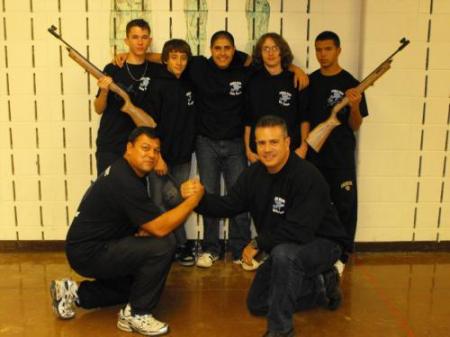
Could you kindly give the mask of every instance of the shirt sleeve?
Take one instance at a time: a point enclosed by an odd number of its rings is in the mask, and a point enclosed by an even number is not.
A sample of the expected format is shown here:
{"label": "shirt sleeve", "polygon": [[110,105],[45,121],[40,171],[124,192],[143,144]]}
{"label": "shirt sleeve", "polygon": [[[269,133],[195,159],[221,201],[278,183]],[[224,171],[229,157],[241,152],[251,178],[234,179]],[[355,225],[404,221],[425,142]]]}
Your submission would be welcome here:
{"label": "shirt sleeve", "polygon": [[243,121],[245,126],[251,126],[253,125],[253,121],[252,106],[250,98],[250,83],[248,87],[247,85],[247,90],[245,91],[244,98],[244,114]]}
{"label": "shirt sleeve", "polygon": [[161,94],[162,96],[161,88],[160,88],[153,84],[153,80],[150,85],[150,88],[148,96],[147,94],[146,100],[144,106],[144,111],[148,113],[155,121],[158,125],[161,119],[161,115],[160,110],[161,112],[162,99]]}
{"label": "shirt sleeve", "polygon": [[245,185],[247,172],[245,170],[240,176],[227,195],[223,196],[212,194],[205,194],[205,195],[197,208],[196,207],[196,212],[207,216],[220,218],[227,217],[232,217],[248,210],[249,207],[247,195],[248,190]]}
{"label": "shirt sleeve", "polygon": [[362,95],[362,99],[360,103],[360,113],[363,118],[367,116],[368,116],[368,109],[366,99],[366,97],[364,93]]}
{"label": "shirt sleeve", "polygon": [[[114,66],[111,62],[104,67],[102,72],[107,76],[113,77],[116,71],[116,66]],[[100,93],[100,88],[98,88],[97,92],[96,97],[98,97]]]}
{"label": "shirt sleeve", "polygon": [[306,88],[297,93],[297,99],[298,119],[302,124],[302,122],[309,121],[308,114],[307,115],[308,99],[307,88]]}
{"label": "shirt sleeve", "polygon": [[300,91],[299,96],[298,105],[299,115],[299,119],[302,123],[302,121],[306,121],[310,122],[311,120],[310,101],[311,89],[309,85],[308,87]]}
{"label": "shirt sleeve", "polygon": [[132,225],[136,227],[139,227],[148,222],[158,217],[161,213],[160,209],[154,204],[148,196],[146,190],[145,185],[140,183],[139,181],[128,181],[127,184],[122,184],[122,187],[119,192],[119,198],[124,210]]}
{"label": "shirt sleeve", "polygon": [[200,55],[196,56],[193,56],[190,60],[188,66],[186,70],[191,80],[195,82],[195,81],[198,77],[198,75],[202,73],[208,61],[207,60],[204,56]]}

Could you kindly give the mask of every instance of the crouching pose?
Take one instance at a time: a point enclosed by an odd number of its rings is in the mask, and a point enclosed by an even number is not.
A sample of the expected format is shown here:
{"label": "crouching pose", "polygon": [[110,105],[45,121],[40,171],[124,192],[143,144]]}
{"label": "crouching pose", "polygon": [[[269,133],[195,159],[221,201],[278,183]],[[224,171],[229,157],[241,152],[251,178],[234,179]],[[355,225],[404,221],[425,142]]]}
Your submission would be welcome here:
{"label": "crouching pose", "polygon": [[118,160],[104,170],[97,179],[89,188],[83,198],[68,233],[66,243],[66,253],[70,266],[80,275],[95,279],[91,281],[83,281],[79,286],[70,279],[53,280],[50,287],[54,312],[62,319],[74,318],[76,305],[86,309],[122,304],[126,304],[120,311],[117,325],[119,329],[130,332],[135,331],[145,335],[159,335],[168,332],[168,325],[153,317],[152,313],[160,298],[171,264],[176,244],[172,231],[182,224],[187,217],[197,205],[203,194],[203,190],[199,188],[175,208],[162,214],[157,206],[148,198],[145,180],[145,176],[154,169],[160,155],[160,142],[151,127],[140,127],[132,131],[129,137],[124,157]]}
{"label": "crouching pose", "polygon": [[[345,230],[341,224],[331,203],[328,186],[318,170],[311,164],[290,152],[290,142],[285,121],[279,117],[269,115],[261,118],[255,126],[255,141],[259,161],[243,171],[226,196],[208,194],[204,196],[196,210],[200,213],[215,217],[228,217],[249,210],[253,218],[258,236],[244,248],[243,257],[245,263],[251,264],[260,250],[270,255],[257,271],[249,292],[247,302],[249,311],[256,315],[266,315],[268,322],[268,327],[265,337],[294,336],[292,317],[296,311],[310,308],[321,305],[331,309],[337,308],[340,303],[339,277],[333,265],[345,250],[349,242]],[[203,189],[199,181],[189,181],[182,188],[182,197],[188,197]]]}

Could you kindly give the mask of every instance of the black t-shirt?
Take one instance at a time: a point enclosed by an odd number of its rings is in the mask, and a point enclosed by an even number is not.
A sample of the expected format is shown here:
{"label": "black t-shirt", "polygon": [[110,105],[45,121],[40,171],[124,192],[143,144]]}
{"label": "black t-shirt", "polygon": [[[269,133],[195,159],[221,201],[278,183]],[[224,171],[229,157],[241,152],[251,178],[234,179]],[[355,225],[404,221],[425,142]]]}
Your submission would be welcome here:
{"label": "black t-shirt", "polygon": [[[310,75],[310,83],[306,91],[307,100],[306,107],[307,118],[310,122],[311,126],[311,130],[320,123],[326,120],[330,115],[332,107],[345,96],[345,91],[356,86],[360,83],[350,73],[344,70],[333,76],[323,76],[319,69]],[[308,159],[318,167],[351,169],[355,167],[355,161],[354,157],[355,147],[355,139],[353,130],[348,126],[348,120],[351,109],[347,106],[339,112],[337,116],[342,124],[336,127],[325,142],[320,152],[316,153],[312,148],[308,152]],[[362,117],[367,117],[368,111],[364,94],[360,106],[360,112]]]}
{"label": "black t-shirt", "polygon": [[301,140],[300,124],[305,120],[305,115],[301,103],[304,90],[300,92],[294,86],[294,74],[289,71],[284,71],[277,75],[271,75],[264,67],[253,75],[250,79],[247,92],[246,117],[245,124],[251,127],[250,144],[251,149],[255,152],[256,148],[254,140],[254,127],[259,118],[266,115],[275,115],[283,118],[287,123],[289,135],[291,138],[291,149],[294,150],[300,146]]}
{"label": "black t-shirt", "polygon": [[[112,91],[109,91],[107,99],[107,104],[106,108],[102,114],[96,142],[98,152],[113,152],[122,155],[125,149],[127,140],[129,134],[136,126],[130,116],[120,110],[124,103],[123,99]],[[121,68],[112,64],[106,65],[103,72],[114,79],[112,80],[128,93],[133,104],[147,112],[148,112],[149,92],[149,86],[152,79],[159,75],[160,67],[147,61],[140,65],[127,64]],[[134,78],[130,77],[130,73]]]}
{"label": "black t-shirt", "polygon": [[157,124],[157,132],[161,139],[161,152],[164,159],[169,165],[175,165],[185,163],[191,160],[191,155],[194,150],[195,134],[196,104],[193,92],[193,87],[188,75],[184,72],[182,76],[178,79],[166,69],[162,69],[162,74],[161,78],[156,78],[152,81],[150,86],[151,102],[150,114],[155,120]]}
{"label": "black t-shirt", "polygon": [[138,177],[126,160],[121,158],[107,168],[87,190],[78,208],[77,213],[69,229],[66,240],[67,251],[71,257],[77,257],[78,262],[87,261],[101,249],[106,242],[119,239],[134,234],[140,226],[160,215],[160,209],[152,202],[147,193],[145,179]]}
{"label": "black t-shirt", "polygon": [[195,90],[198,115],[197,124],[197,132],[202,135],[217,140],[230,139],[242,137],[244,128],[244,108],[245,102],[244,95],[251,70],[249,67],[244,67],[245,60],[247,55],[240,52],[236,52],[230,66],[226,69],[221,69],[216,66],[212,58],[208,59],[202,56],[196,56],[192,58],[188,67],[189,74],[195,87]]}

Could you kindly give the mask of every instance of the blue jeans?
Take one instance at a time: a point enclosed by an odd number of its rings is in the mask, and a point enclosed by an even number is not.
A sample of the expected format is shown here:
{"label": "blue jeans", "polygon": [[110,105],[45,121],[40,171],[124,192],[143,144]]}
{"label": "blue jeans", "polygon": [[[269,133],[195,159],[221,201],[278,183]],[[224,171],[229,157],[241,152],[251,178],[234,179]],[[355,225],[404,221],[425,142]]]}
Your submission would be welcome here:
{"label": "blue jeans", "polygon": [[[229,191],[241,173],[247,167],[247,160],[244,151],[244,146],[243,139],[239,138],[228,140],[215,140],[199,135],[196,140],[196,153],[198,164],[200,178],[205,188],[207,193],[216,194],[220,194],[220,178],[222,173],[224,178],[226,189]],[[243,213],[231,219],[229,229],[229,243],[233,259],[239,259],[245,246],[250,240],[251,236],[250,229],[250,221],[247,213]],[[203,217],[204,227],[203,250],[215,254],[220,255],[219,229],[219,219],[207,217]]]}
{"label": "blue jeans", "polygon": [[312,308],[316,306],[321,287],[318,276],[331,268],[341,255],[341,248],[338,244],[323,238],[317,238],[308,244],[283,243],[274,247],[265,263],[258,269],[248,294],[247,305],[250,312],[255,315],[265,315],[268,320],[268,331],[287,332],[293,328],[292,316],[297,311]]}
{"label": "blue jeans", "polygon": [[[166,192],[173,194],[172,188],[176,187],[176,193],[179,194],[179,186],[185,181],[189,179],[191,167],[191,161],[169,167],[168,168],[168,173],[174,181],[172,181],[166,176],[159,176],[153,171],[148,175],[148,179],[150,186],[150,192],[153,202],[164,212],[169,209],[176,205],[169,205],[164,201],[167,196],[162,196]],[[185,222],[174,231],[177,246],[184,246],[187,241],[185,226]],[[172,186],[174,182],[177,186]],[[169,186],[165,185],[169,182]]]}

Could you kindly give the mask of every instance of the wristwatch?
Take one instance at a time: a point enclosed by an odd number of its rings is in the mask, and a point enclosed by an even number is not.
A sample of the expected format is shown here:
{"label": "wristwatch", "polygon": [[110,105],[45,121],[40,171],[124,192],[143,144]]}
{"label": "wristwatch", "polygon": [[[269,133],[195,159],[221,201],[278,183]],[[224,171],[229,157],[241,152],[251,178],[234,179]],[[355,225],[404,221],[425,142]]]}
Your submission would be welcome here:
{"label": "wristwatch", "polygon": [[257,250],[259,249],[258,247],[258,243],[256,239],[257,238],[255,238],[251,240],[249,244],[249,246],[250,246],[255,249]]}

